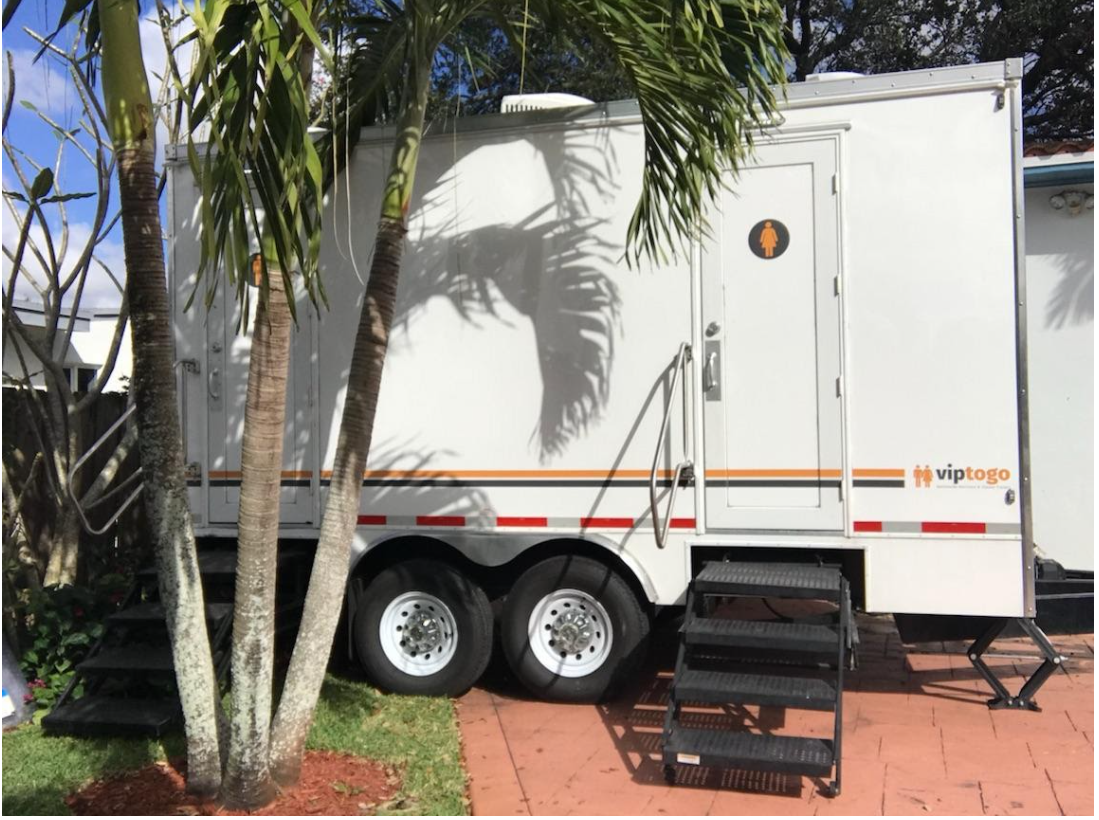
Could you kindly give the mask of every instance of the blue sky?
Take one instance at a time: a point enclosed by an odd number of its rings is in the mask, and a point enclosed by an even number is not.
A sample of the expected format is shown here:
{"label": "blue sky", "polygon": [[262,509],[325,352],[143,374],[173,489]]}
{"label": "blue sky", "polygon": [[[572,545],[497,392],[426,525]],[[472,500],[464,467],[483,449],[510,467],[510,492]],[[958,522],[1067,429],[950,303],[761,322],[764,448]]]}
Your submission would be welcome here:
{"label": "blue sky", "polygon": [[[45,56],[34,62],[38,44],[24,29],[48,34],[63,7],[61,0],[24,1],[3,35],[3,51],[11,54],[15,73],[15,96],[5,139],[27,156],[18,158],[25,174],[32,178],[35,172],[28,161],[54,167],[60,142],[55,129],[42,120],[46,117],[65,129],[78,128],[85,112],[66,65],[57,57]],[[120,292],[100,267],[109,268],[120,282],[124,276],[121,230],[116,226],[99,246],[95,255],[101,264],[92,268],[82,301],[84,307],[118,305]],[[74,193],[95,191],[95,169],[73,146],[66,147],[61,160],[54,193]],[[141,30],[146,66],[154,99],[160,88],[165,56],[165,51],[160,30],[149,14],[156,7],[146,3]],[[66,260],[75,260],[91,233],[97,200],[92,198],[67,202],[65,220],[69,228],[69,251]],[[7,205],[3,213],[3,245],[13,251],[20,230]],[[3,190],[23,190],[7,153],[3,157]],[[62,49],[71,46],[78,32],[72,24],[55,41]],[[62,219],[56,205],[47,213],[56,244]],[[29,283],[21,281],[17,294],[37,298]],[[162,127],[158,129],[158,156],[162,156],[166,133]],[[118,206],[116,189],[112,186],[109,214],[114,215]],[[5,255],[3,267],[6,288],[12,265]],[[76,136],[86,147],[93,144],[87,134]],[[3,81],[7,93],[6,56]]]}

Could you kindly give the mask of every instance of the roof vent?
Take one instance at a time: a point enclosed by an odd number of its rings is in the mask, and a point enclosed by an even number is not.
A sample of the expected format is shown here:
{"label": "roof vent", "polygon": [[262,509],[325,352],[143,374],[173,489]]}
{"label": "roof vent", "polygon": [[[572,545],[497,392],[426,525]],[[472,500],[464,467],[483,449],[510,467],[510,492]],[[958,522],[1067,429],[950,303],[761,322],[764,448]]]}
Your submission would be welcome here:
{"label": "roof vent", "polygon": [[846,71],[835,71],[831,72],[823,72],[806,75],[805,82],[813,82],[852,79],[863,77],[867,75],[858,72]]}
{"label": "roof vent", "polygon": [[562,93],[541,93],[537,94],[530,94],[508,95],[503,97],[501,105],[501,113],[568,108],[591,105],[595,104],[592,100],[572,94]]}

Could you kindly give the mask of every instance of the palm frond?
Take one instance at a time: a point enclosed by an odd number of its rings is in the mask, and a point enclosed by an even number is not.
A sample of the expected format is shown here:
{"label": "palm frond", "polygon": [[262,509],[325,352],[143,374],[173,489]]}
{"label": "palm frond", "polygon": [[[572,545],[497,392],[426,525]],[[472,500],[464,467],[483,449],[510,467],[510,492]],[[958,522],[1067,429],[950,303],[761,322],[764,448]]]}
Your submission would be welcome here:
{"label": "palm frond", "polygon": [[586,31],[607,41],[635,91],[643,121],[645,162],[642,191],[628,230],[628,259],[636,264],[643,257],[658,260],[683,250],[698,230],[705,231],[704,208],[751,152],[753,129],[770,122],[778,106],[773,87],[784,84],[786,49],[783,38],[783,16],[776,0],[683,0],[670,4],[663,0],[571,0],[538,4],[546,22]]}
{"label": "palm frond", "polygon": [[[218,278],[207,275],[223,268],[242,305],[242,321],[248,322],[252,253],[262,251],[263,269],[258,296],[267,299],[267,263],[277,263],[287,293],[293,293],[292,274],[299,273],[303,287],[315,303],[324,296],[317,275],[324,184],[321,159],[310,133],[308,90],[303,83],[299,64],[307,44],[317,47],[322,60],[329,60],[313,21],[313,0],[204,0],[190,10],[195,29],[184,42],[194,43],[194,62],[187,89],[189,122],[188,157],[202,192],[199,225],[201,251],[195,290],[205,281],[208,304],[217,290]],[[195,131],[200,127],[208,129],[210,143],[200,150]]]}

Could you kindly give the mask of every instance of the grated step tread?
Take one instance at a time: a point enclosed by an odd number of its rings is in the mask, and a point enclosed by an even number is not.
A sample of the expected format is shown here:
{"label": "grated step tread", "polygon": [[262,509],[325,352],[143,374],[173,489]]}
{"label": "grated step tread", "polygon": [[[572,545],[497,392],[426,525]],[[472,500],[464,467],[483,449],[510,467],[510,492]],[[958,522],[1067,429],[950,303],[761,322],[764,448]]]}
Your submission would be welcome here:
{"label": "grated step tread", "polygon": [[77,671],[92,675],[154,673],[170,673],[175,671],[170,645],[151,645],[129,644],[124,646],[107,648],[77,664]]}
{"label": "grated step tread", "polygon": [[825,777],[831,774],[834,761],[834,746],[831,741],[815,738],[767,735],[720,730],[690,729],[674,724],[663,746],[663,763],[668,764],[685,764],[777,772]]}
{"label": "grated step tread", "polygon": [[[237,554],[236,550],[216,549],[217,550],[198,551],[197,556],[200,575],[207,580],[217,580],[222,581],[235,578],[237,563]],[[156,566],[144,567],[137,575],[143,580],[151,580],[157,577]]]}
{"label": "grated step tread", "polygon": [[816,678],[693,669],[685,668],[677,675],[673,683],[676,700],[712,704],[733,703],[772,706],[781,706],[811,710],[830,711],[836,708],[836,688],[826,681]]}
{"label": "grated step tread", "polygon": [[86,696],[55,709],[42,719],[42,728],[49,733],[83,736],[118,735],[160,737],[175,727],[181,715],[179,702],[174,700],[115,698],[103,696]]}
{"label": "grated step tread", "polygon": [[839,569],[814,565],[748,562],[708,562],[694,580],[696,592],[705,595],[776,597],[839,601],[841,593],[842,577]]}
{"label": "grated step tread", "polygon": [[687,646],[704,646],[804,653],[829,656],[839,654],[839,631],[830,626],[779,621],[689,617],[682,629],[682,636]]}
{"label": "grated step tread", "polygon": [[[166,621],[163,605],[159,602],[145,602],[127,608],[109,616],[108,621],[113,624],[124,626],[141,624],[162,623]],[[207,621],[216,623],[232,615],[233,607],[232,603],[209,603],[205,605]]]}

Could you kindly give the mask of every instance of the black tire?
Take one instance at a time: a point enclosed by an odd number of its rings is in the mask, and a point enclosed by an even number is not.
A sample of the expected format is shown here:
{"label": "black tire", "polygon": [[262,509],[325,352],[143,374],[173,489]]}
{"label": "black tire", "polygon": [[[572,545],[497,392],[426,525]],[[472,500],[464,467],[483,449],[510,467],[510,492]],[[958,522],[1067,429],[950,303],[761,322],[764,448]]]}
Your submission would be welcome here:
{"label": "black tire", "polygon": [[[560,556],[544,561],[530,568],[519,578],[508,595],[502,612],[501,635],[504,652],[514,673],[530,692],[542,699],[570,702],[597,702],[613,694],[636,670],[647,652],[650,621],[645,609],[625,580],[611,568],[595,560],[579,556]],[[564,637],[572,643],[554,643],[554,635],[561,641],[561,618],[576,612],[577,607],[585,610],[578,630]],[[604,635],[598,608],[602,609],[611,630]],[[576,660],[575,668],[565,667]]]}
{"label": "black tire", "polygon": [[[432,560],[411,560],[390,567],[378,574],[365,588],[354,618],[353,638],[358,658],[371,682],[389,692],[414,695],[455,696],[467,691],[483,673],[489,662],[492,647],[493,619],[489,601],[480,586],[450,565]],[[400,636],[413,634],[416,629],[419,643],[407,646]],[[383,646],[383,619],[394,632]],[[426,650],[421,647],[436,641],[447,650],[440,652],[430,645]],[[441,602],[446,608],[439,610],[435,602]]]}

